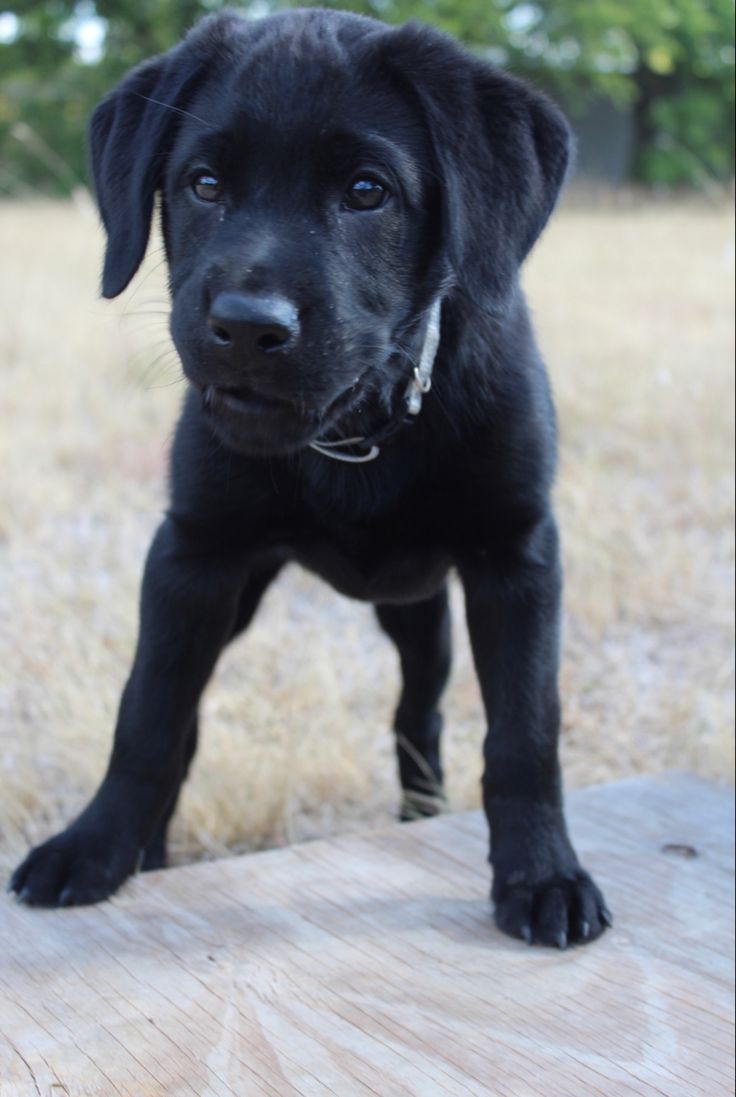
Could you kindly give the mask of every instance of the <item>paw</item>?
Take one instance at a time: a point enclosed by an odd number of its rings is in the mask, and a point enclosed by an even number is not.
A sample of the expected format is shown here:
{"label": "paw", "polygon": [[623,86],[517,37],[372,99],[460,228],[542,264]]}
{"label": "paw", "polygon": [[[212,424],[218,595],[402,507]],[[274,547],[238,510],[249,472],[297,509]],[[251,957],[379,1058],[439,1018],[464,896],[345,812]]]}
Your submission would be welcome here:
{"label": "paw", "polygon": [[12,876],[8,890],[15,893],[19,902],[34,906],[51,907],[90,904],[107,898],[114,893],[127,877],[135,871],[138,859],[138,850],[127,847],[118,840],[106,840],[104,836],[73,825],[70,828],[32,850]]}
{"label": "paw", "polygon": [[596,940],[613,921],[602,894],[589,875],[579,867],[574,873],[552,875],[541,881],[530,883],[524,877],[524,873],[511,874],[506,881],[494,886],[492,894],[495,904],[495,921],[500,929],[511,936],[521,938],[529,944],[537,943],[565,949],[568,944],[581,944]]}
{"label": "paw", "polygon": [[403,789],[399,818],[400,822],[408,822],[423,818],[429,818],[441,814],[445,809],[446,801],[441,785],[429,792],[422,792],[411,789]]}

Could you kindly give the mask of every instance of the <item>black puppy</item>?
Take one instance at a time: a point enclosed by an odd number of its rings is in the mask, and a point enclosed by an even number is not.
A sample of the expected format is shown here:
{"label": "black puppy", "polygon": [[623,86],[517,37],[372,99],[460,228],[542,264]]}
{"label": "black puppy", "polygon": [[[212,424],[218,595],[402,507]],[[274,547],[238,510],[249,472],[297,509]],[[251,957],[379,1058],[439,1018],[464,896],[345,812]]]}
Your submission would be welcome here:
{"label": "black puppy", "polygon": [[601,894],[579,863],[565,831],[557,750],[560,715],[557,685],[561,573],[550,497],[555,447],[554,409],[518,280],[520,265],[548,219],[567,169],[570,136],[564,118],[547,99],[465,52],[445,36],[416,24],[393,30],[363,17],[311,9],[248,22],[229,12],[206,19],[174,50],[139,67],[97,108],[91,123],[91,160],[99,206],[108,237],[102,294],[112,298],[125,288],[144,256],[157,191],[170,273],[172,334],[190,385],[173,447],[170,509],[153,542],[143,578],[140,635],[134,666],[123,695],[109,768],[96,797],[68,829],[31,852],[10,883],[23,902],[49,906],[100,901],[136,870],[164,864],[166,829],[197,743],[197,704],[221,649],[250,622],[264,590],[286,561],[298,561],[347,595],[375,603],[378,619],[401,653],[403,689],[395,720],[405,813],[433,813],[441,793],[439,701],[450,667],[446,575],[455,567],[464,585],[470,634],[488,720],[482,797],[490,826],[496,920],[503,931],[556,946],[596,938],[610,921]]}

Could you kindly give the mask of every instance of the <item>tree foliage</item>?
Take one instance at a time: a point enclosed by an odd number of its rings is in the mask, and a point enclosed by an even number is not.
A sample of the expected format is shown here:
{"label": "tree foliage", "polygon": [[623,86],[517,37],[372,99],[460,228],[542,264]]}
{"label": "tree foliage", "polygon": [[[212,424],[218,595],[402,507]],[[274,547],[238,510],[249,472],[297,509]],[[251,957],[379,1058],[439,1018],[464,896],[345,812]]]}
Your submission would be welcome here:
{"label": "tree foliage", "polygon": [[[346,7],[395,23],[417,18],[443,28],[477,51],[505,65],[561,98],[568,110],[583,112],[592,100],[604,96],[631,113],[635,128],[634,177],[650,183],[703,185],[710,180],[731,178],[734,168],[734,0],[531,0],[352,0],[321,0],[321,6]],[[200,16],[225,5],[219,0],[20,0],[0,14],[0,187],[11,191],[25,186],[66,188],[84,179],[83,128],[96,100],[134,63],[173,44]],[[84,36],[97,27],[102,39],[99,55],[84,54]],[[282,0],[252,0],[251,15],[290,5]]]}
{"label": "tree foliage", "polygon": [[602,94],[631,107],[636,125],[636,158],[633,172],[641,179],[654,182],[702,184],[709,178],[725,178],[734,172],[734,0],[601,0],[587,4],[582,0],[554,0],[548,4],[531,5],[527,27],[510,37],[515,61],[528,73],[536,73],[564,95],[566,102],[582,101],[594,94]]}

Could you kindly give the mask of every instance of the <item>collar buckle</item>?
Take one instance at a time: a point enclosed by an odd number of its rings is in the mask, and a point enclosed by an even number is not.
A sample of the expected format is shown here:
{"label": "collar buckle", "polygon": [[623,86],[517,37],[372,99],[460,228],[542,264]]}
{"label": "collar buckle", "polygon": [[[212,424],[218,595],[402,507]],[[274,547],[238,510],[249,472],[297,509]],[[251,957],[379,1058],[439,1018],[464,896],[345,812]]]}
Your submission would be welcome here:
{"label": "collar buckle", "polygon": [[424,343],[419,363],[414,369],[406,391],[407,411],[409,415],[416,416],[421,410],[423,396],[430,391],[432,384],[432,373],[440,337],[440,322],[441,298],[437,296],[430,309]]}

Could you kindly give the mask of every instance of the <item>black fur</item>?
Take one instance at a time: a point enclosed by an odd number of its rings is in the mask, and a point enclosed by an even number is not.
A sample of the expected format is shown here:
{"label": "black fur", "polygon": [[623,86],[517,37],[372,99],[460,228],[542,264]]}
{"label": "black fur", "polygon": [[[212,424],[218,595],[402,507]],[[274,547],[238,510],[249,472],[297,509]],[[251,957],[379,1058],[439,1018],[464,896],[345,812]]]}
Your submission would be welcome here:
{"label": "black fur", "polygon": [[[514,936],[557,945],[596,938],[610,919],[599,891],[580,866],[566,833],[557,752],[559,721],[557,678],[561,576],[551,495],[556,431],[549,389],[518,281],[519,266],[548,220],[566,171],[571,139],[562,115],[548,100],[425,26],[392,28],[352,15],[311,9],[250,23],[229,12],[206,19],[176,49],[139,67],[98,107],[91,124],[91,166],[108,241],[102,292],[109,297],[123,291],[144,255],[155,196],[159,191],[172,295],[172,333],[190,384],[172,452],[170,509],[152,544],[143,578],[140,635],[134,666],[123,695],[108,773],[92,802],[68,829],[32,852],[10,882],[22,900],[39,906],[92,902],[110,895],[136,867],[164,863],[166,828],[196,745],[198,701],[221,649],[249,623],[265,588],[285,561],[298,561],[348,595],[375,603],[380,623],[399,648],[404,682],[395,722],[405,815],[436,812],[442,794],[439,700],[449,669],[447,573],[456,568],[465,587],[469,629],[490,730],[485,741],[484,805],[489,820],[497,923]],[[416,421],[402,424],[404,392],[424,345],[431,305],[442,299],[441,338],[431,390]],[[308,447],[317,437],[369,437],[387,423],[397,428],[371,464],[341,465]],[[384,189],[376,209],[354,209],[346,195],[357,178]],[[216,200],[203,200],[192,187],[203,175],[217,179]]]}

